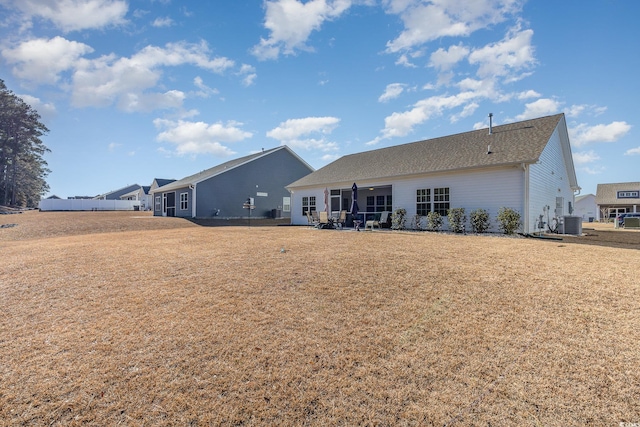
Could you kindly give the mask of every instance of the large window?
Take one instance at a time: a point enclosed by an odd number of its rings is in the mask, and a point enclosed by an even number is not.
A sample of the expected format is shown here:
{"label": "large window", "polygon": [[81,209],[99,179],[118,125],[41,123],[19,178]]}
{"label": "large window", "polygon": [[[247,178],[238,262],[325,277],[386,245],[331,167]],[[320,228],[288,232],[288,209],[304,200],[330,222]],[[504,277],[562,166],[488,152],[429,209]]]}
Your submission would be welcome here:
{"label": "large window", "polygon": [[316,198],[315,196],[312,196],[308,197],[302,197],[302,214],[306,216],[307,212],[312,212],[316,211]]}
{"label": "large window", "polygon": [[417,189],[416,206],[416,214],[422,216],[426,216],[430,212],[431,208],[431,189]]}
{"label": "large window", "polygon": [[161,201],[160,196],[155,196],[155,211],[160,211],[161,209]]}
{"label": "large window", "polygon": [[434,207],[434,211],[438,213],[442,216],[446,216],[448,213],[449,208],[450,210],[449,188],[435,188],[433,194]]}
{"label": "large window", "polygon": [[285,212],[290,212],[291,208],[291,206],[290,197],[283,197],[283,204],[282,211]]}
{"label": "large window", "polygon": [[187,210],[188,208],[188,193],[185,192],[180,194],[180,209],[183,210]]}
{"label": "large window", "polygon": [[367,196],[366,201],[367,199],[367,212],[375,212],[392,211],[392,195],[378,195],[376,196]]}

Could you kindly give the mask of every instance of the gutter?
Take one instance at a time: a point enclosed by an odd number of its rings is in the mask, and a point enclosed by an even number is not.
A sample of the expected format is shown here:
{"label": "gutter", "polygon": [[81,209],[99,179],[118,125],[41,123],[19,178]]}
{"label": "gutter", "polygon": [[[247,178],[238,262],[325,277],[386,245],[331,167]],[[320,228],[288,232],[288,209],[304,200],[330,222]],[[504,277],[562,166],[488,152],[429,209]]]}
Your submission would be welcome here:
{"label": "gutter", "polygon": [[197,195],[196,188],[197,184],[190,184],[189,187],[190,190],[192,190],[192,218],[196,218],[196,213],[197,211],[196,206],[197,208],[196,199],[196,193]]}

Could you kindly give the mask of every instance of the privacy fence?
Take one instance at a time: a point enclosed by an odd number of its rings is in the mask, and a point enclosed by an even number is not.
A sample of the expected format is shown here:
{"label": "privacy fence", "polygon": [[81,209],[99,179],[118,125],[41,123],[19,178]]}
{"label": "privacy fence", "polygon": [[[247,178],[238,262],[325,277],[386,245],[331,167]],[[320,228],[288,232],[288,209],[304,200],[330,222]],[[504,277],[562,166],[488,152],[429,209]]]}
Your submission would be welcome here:
{"label": "privacy fence", "polygon": [[140,201],[126,200],[104,200],[82,199],[46,199],[39,202],[39,209],[42,211],[111,211],[132,210],[136,210],[140,209]]}

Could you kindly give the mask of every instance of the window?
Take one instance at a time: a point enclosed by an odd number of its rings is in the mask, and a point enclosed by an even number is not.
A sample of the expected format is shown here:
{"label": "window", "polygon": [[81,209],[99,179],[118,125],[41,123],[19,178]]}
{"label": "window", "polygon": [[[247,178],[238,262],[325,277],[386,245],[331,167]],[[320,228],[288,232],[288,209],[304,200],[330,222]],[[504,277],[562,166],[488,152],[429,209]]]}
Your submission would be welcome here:
{"label": "window", "polygon": [[312,196],[308,197],[302,197],[302,214],[306,216],[307,212],[312,212],[316,211],[316,198],[315,196]]}
{"label": "window", "polygon": [[375,212],[375,196],[367,196],[366,199],[366,211],[369,212]]}
{"label": "window", "polygon": [[430,189],[418,189],[416,193],[417,194],[416,201],[416,211],[417,215],[422,216],[426,216],[430,212],[431,198]]}
{"label": "window", "polygon": [[617,194],[617,198],[639,198],[640,192],[636,191],[618,191]]}
{"label": "window", "polygon": [[434,207],[434,211],[438,213],[442,216],[446,216],[448,213],[449,208],[450,210],[449,188],[435,188],[433,195]]}
{"label": "window", "polygon": [[161,209],[161,207],[160,196],[155,196],[155,211],[160,211]]}
{"label": "window", "polygon": [[188,193],[185,192],[180,194],[180,209],[183,210],[187,210],[188,208]]}
{"label": "window", "polygon": [[283,209],[282,207],[283,212],[290,212],[291,210],[291,204],[290,197],[283,197]]}

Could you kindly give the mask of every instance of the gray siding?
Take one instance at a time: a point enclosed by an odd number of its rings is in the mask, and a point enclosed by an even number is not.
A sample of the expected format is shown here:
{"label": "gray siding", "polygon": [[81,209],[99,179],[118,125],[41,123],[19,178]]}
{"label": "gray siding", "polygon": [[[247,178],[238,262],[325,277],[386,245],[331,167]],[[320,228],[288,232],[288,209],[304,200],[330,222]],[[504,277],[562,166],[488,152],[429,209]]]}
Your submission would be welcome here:
{"label": "gray siding", "polygon": [[[218,218],[236,218],[248,216],[248,210],[243,208],[243,204],[249,197],[253,197],[256,208],[251,213],[252,218],[270,217],[272,209],[282,209],[283,198],[291,196],[285,186],[294,181],[312,172],[306,165],[288,151],[283,149],[251,161],[245,164],[198,183],[196,189],[196,218],[208,218],[213,216],[219,211]],[[282,212],[282,217],[290,217],[290,212]],[[267,197],[257,196],[257,193],[268,193]]]}

